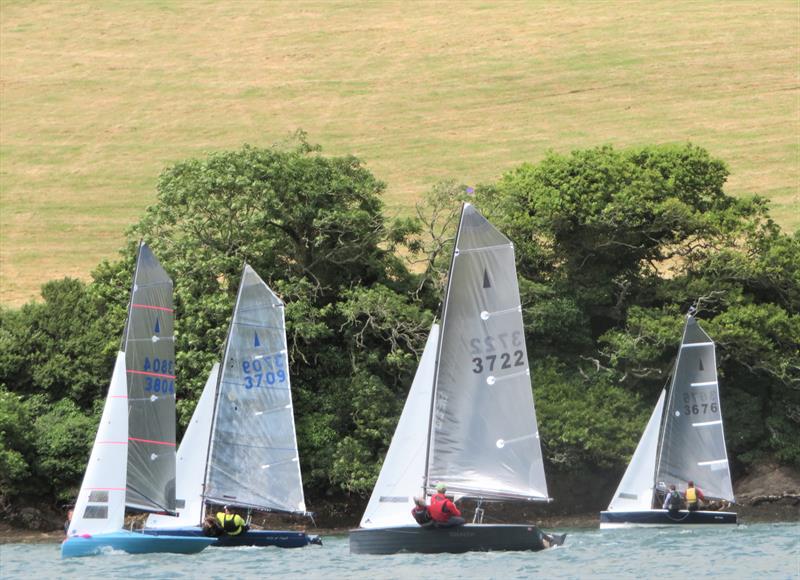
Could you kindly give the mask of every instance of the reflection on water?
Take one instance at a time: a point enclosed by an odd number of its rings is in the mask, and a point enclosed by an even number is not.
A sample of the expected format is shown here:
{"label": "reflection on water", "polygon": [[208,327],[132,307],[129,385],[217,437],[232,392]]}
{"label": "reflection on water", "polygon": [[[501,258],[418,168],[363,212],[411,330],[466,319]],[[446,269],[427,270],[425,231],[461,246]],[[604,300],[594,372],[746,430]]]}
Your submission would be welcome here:
{"label": "reflection on water", "polygon": [[196,555],[185,556],[166,554],[136,555],[110,553],[95,557],[60,560],[59,544],[9,544],[0,546],[0,578],[78,578],[85,580],[96,578],[263,578],[332,579],[477,578],[481,580],[542,577],[551,578],[679,578],[698,577],[743,578],[800,578],[800,524],[752,524],[729,529],[607,530],[568,530],[567,541],[563,547],[536,553],[502,552],[455,555],[429,555],[403,554],[391,556],[349,555],[347,537],[324,537],[325,545],[291,550],[272,548],[213,548]]}

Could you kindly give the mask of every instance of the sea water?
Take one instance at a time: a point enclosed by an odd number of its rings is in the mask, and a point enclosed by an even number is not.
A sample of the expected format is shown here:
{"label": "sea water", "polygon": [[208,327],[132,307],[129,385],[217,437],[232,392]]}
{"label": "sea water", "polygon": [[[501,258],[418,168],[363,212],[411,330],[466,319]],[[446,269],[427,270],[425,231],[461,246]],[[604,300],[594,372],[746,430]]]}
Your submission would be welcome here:
{"label": "sea water", "polygon": [[342,579],[444,579],[581,578],[755,578],[759,580],[800,578],[800,525],[796,524],[755,524],[716,529],[551,530],[569,533],[564,546],[539,552],[504,552],[430,555],[402,554],[386,556],[350,555],[347,536],[324,536],[324,546],[311,546],[299,549],[260,548],[211,548],[194,555],[105,553],[99,556],[61,560],[58,544],[0,544],[0,578],[77,578],[81,580],[119,578],[193,578],[229,580],[233,578]]}

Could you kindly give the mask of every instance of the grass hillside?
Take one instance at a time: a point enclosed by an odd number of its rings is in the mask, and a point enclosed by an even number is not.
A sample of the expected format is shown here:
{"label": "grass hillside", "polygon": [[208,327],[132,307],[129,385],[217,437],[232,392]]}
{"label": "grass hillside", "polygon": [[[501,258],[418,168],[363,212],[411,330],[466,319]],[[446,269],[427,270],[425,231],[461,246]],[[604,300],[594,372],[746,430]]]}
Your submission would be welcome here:
{"label": "grass hillside", "polygon": [[609,143],[617,146],[692,141],[728,162],[732,173],[727,191],[737,195],[756,193],[774,200],[773,214],[787,230],[800,226],[800,5],[796,1],[590,2],[311,2],[101,1],[97,2],[0,0],[0,304],[18,305],[36,296],[41,282],[66,275],[84,278],[101,259],[114,256],[126,229],[154,199],[158,173],[173,161],[243,144],[268,145],[301,127],[330,154],[356,153],[387,186],[389,211],[403,211],[436,180],[451,177],[468,184],[491,180],[523,161],[538,161],[548,148],[562,152]]}

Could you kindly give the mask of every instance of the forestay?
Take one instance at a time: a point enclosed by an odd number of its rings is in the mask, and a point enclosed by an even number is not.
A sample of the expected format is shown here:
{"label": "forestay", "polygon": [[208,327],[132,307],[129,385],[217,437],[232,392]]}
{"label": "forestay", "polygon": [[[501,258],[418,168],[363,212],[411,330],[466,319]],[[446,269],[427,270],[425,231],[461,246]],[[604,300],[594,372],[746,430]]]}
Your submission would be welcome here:
{"label": "forestay", "polygon": [[305,508],[295,432],[287,357],[283,303],[267,286],[250,266],[246,265],[244,271],[229,332],[217,394],[215,413],[206,481],[206,499],[213,502],[257,509],[299,513],[305,512]]}
{"label": "forestay", "polygon": [[127,505],[145,511],[175,511],[175,391],[173,286],[171,280],[146,244],[140,243],[139,251],[123,345],[125,354],[128,387],[129,425]]}
{"label": "forestay", "polygon": [[214,400],[219,373],[219,363],[214,363],[177,453],[176,476],[176,489],[177,517],[157,514],[148,515],[146,528],[167,528],[179,526],[195,526],[202,523],[204,515],[203,487],[213,415]]}
{"label": "forestay", "polygon": [[663,389],[626,471],[618,487],[608,508],[609,511],[647,510],[652,507],[654,483],[654,477],[660,429],[666,392]]}
{"label": "forestay", "polygon": [[128,440],[128,405],[127,386],[125,374],[125,354],[119,351],[95,440],[68,530],[68,535],[97,534],[117,531],[123,528],[124,523],[126,488],[126,469]]}
{"label": "forestay", "polygon": [[404,525],[417,525],[410,513],[414,505],[413,501],[414,495],[421,495],[424,478],[425,462],[428,433],[424,426],[430,411],[437,346],[439,338],[439,325],[434,323],[430,332],[405,404],[377,481],[360,524],[362,528]]}
{"label": "forestay", "polygon": [[691,314],[687,321],[673,376],[666,412],[655,482],[680,485],[692,480],[709,497],[734,501],[724,436],[719,396],[714,343],[702,329]]}
{"label": "forestay", "polygon": [[439,481],[447,482],[449,491],[461,495],[491,498],[546,499],[547,492],[532,392],[513,248],[513,244],[469,204],[465,204],[461,216],[445,302],[435,383],[435,398],[427,478],[429,488]]}

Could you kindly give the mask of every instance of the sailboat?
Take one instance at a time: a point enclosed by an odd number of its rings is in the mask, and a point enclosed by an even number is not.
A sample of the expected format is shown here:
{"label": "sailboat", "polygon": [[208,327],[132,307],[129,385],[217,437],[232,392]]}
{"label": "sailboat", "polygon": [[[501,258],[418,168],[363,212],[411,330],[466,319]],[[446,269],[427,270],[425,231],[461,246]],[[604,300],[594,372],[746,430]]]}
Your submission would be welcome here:
{"label": "sailboat", "polygon": [[[359,528],[350,532],[350,552],[359,554],[428,553],[504,550],[538,550],[563,543],[565,536],[545,534],[535,525],[498,525],[481,523],[486,503],[511,500],[537,502],[549,501],[527,359],[513,244],[487,221],[469,202],[462,207],[444,302],[441,324],[433,324],[393,439]],[[419,527],[412,517],[413,498],[430,494],[440,481],[457,497],[478,500],[474,523],[451,528]]]}
{"label": "sailboat", "polygon": [[[245,264],[224,350],[223,363],[213,367],[178,452],[177,480],[178,516],[154,514],[148,518],[144,531],[148,534],[202,536],[206,508],[210,505],[307,516],[299,462],[290,385],[285,328],[284,304],[249,265]],[[318,537],[301,531],[251,530],[235,535],[223,535],[216,540],[215,546],[259,546],[300,547],[320,542]]]}
{"label": "sailboat", "polygon": [[707,498],[735,502],[726,450],[720,402],[714,343],[690,312],[687,318],[677,359],[673,370],[669,392],[662,391],[628,467],[606,511],[600,513],[600,529],[609,529],[647,526],[704,525],[737,524],[737,514],[723,511],[683,510],[673,514],[662,508],[663,493],[671,483],[679,490],[690,481],[696,482]]}
{"label": "sailboat", "polygon": [[101,419],[66,539],[62,544],[61,557],[88,556],[110,549],[133,553],[169,552],[197,553],[211,542],[205,538],[155,537],[124,529],[125,510],[170,512],[175,510],[175,393],[172,282],[147,245],[142,242],[139,247],[127,319],[121,347],[117,356]]}

